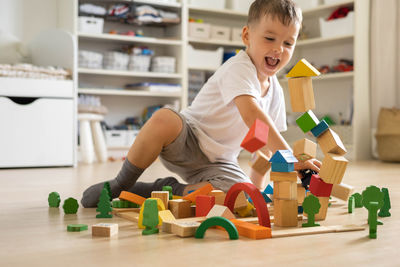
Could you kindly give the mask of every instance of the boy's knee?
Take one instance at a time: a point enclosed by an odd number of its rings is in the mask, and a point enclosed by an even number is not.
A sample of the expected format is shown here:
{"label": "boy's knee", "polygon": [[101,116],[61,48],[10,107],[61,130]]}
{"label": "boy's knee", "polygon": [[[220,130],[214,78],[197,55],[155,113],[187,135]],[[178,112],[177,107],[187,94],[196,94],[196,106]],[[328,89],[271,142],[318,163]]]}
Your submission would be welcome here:
{"label": "boy's knee", "polygon": [[174,112],[168,109],[160,109],[154,113],[150,120],[152,127],[156,128],[158,133],[162,135],[167,137],[166,143],[169,143],[173,141],[178,136],[181,131],[183,126],[182,119]]}

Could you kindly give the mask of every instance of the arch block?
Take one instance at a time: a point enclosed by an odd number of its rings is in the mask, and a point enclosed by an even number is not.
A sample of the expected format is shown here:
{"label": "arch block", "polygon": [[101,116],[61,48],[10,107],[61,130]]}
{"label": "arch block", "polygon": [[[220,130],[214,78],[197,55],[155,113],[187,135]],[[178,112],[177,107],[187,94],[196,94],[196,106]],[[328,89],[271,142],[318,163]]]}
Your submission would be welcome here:
{"label": "arch block", "polygon": [[259,225],[271,228],[269,212],[266,204],[264,198],[261,193],[253,184],[249,183],[238,183],[233,185],[227,193],[224,204],[226,206],[233,212],[234,210],[234,204],[237,197],[240,192],[243,191],[249,195],[257,211],[259,223]]}
{"label": "arch block", "polygon": [[233,223],[227,219],[223,217],[219,216],[214,216],[203,221],[197,229],[194,237],[199,239],[203,238],[205,233],[208,228],[215,226],[220,226],[224,228],[228,233],[231,240],[235,240],[239,238],[239,236],[238,231]]}

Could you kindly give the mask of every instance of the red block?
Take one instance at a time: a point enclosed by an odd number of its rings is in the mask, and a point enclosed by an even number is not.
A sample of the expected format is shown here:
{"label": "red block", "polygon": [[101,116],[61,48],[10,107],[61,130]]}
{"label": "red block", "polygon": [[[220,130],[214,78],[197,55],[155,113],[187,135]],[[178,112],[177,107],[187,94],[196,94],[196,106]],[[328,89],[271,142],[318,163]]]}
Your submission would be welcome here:
{"label": "red block", "polygon": [[256,119],[256,120],[243,140],[240,146],[252,153],[256,151],[261,148],[267,144],[269,128],[269,126],[265,124],[265,123],[258,119]]}
{"label": "red block", "polygon": [[211,209],[215,204],[215,196],[202,195],[198,195],[197,197],[196,195],[196,217],[203,217],[207,215]]}
{"label": "red block", "polygon": [[311,177],[309,188],[310,192],[315,196],[320,197],[330,197],[333,185],[333,184],[326,183],[321,179],[319,175],[314,174]]}

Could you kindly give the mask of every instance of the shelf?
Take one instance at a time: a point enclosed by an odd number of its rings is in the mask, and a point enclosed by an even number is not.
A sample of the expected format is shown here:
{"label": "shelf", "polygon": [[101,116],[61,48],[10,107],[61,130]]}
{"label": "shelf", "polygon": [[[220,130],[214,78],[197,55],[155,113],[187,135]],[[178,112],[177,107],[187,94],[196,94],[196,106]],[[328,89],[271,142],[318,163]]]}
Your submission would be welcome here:
{"label": "shelf", "polygon": [[189,71],[202,71],[211,72],[215,72],[217,69],[204,68],[200,67],[189,67]]}
{"label": "shelf", "polygon": [[110,41],[133,42],[131,43],[153,44],[164,45],[168,45],[181,46],[182,44],[182,40],[170,39],[155,38],[149,37],[143,37],[129,36],[114,34],[105,34],[107,33],[101,34],[79,33],[78,36],[81,39],[97,40]]}
{"label": "shelf", "polygon": [[160,7],[177,8],[181,8],[181,3],[175,3],[162,1],[152,0],[133,0],[132,2],[139,4],[143,4],[155,6]]}
{"label": "shelf", "polygon": [[320,16],[325,14],[328,12],[333,11],[339,7],[344,6],[352,5],[354,4],[354,0],[348,0],[333,4],[325,5],[321,5],[314,8],[308,9],[302,11],[303,17],[310,16]]}
{"label": "shelf", "polygon": [[232,47],[245,47],[245,45],[241,42],[226,41],[220,40],[204,40],[192,38],[189,38],[189,43],[196,44],[202,44],[219,46]]}
{"label": "shelf", "polygon": [[154,97],[161,97],[174,98],[178,98],[182,96],[182,92],[162,92],[140,91],[136,90],[118,89],[113,89],[91,88],[79,88],[77,93],[84,94],[100,95],[121,96],[133,96]]}
{"label": "shelf", "polygon": [[[321,74],[320,76],[312,77],[313,79],[313,81],[332,80],[337,79],[342,79],[353,78],[354,76],[354,72],[352,71],[350,72],[341,72],[335,73]],[[279,81],[281,83],[286,83],[288,82],[288,78],[284,77],[286,78],[280,78]]]}
{"label": "shelf", "polygon": [[342,43],[348,41],[350,41],[354,39],[354,35],[352,34],[350,35],[344,35],[332,37],[324,38],[320,37],[316,38],[312,38],[304,40],[301,40],[297,41],[296,47],[300,47],[316,45],[325,44],[329,44]]}
{"label": "shelf", "polygon": [[245,19],[247,19],[248,14],[246,13],[248,12],[241,12],[228,9],[215,9],[199,7],[189,5],[189,13],[193,13],[209,15],[211,14],[218,15],[228,16],[233,17],[241,17]]}
{"label": "shelf", "polygon": [[159,78],[168,78],[172,79],[177,78],[181,78],[182,76],[181,74],[177,73],[167,73],[145,72],[135,72],[133,71],[115,70],[95,69],[79,68],[78,71],[79,74],[85,74],[102,75],[121,76],[138,77]]}

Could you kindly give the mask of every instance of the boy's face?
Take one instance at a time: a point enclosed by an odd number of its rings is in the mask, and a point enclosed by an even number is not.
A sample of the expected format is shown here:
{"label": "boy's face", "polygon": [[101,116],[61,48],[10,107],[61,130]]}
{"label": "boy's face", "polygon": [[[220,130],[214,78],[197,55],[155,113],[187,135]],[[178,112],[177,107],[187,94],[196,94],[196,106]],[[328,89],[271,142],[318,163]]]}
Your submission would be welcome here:
{"label": "boy's face", "polygon": [[267,15],[262,17],[259,21],[243,28],[242,37],[243,41],[247,47],[246,51],[252,60],[257,70],[259,78],[264,79],[274,75],[288,63],[292,56],[300,28],[299,23],[292,23],[286,27],[278,18]]}

